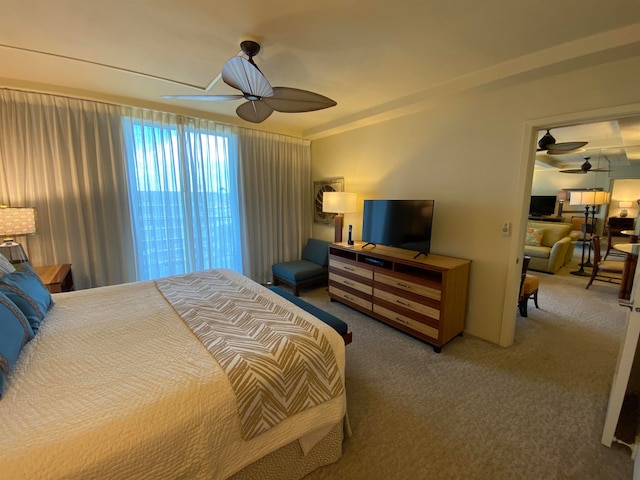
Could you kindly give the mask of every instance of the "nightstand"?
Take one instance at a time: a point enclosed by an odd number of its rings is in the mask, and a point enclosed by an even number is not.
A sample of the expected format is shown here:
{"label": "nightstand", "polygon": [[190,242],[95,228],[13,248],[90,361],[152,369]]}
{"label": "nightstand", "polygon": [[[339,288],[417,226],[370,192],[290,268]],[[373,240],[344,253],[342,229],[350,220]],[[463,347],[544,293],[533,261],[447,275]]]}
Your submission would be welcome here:
{"label": "nightstand", "polygon": [[60,264],[56,265],[37,267],[33,267],[49,291],[52,293],[66,292],[74,290],[73,277],[72,278],[71,264]]}

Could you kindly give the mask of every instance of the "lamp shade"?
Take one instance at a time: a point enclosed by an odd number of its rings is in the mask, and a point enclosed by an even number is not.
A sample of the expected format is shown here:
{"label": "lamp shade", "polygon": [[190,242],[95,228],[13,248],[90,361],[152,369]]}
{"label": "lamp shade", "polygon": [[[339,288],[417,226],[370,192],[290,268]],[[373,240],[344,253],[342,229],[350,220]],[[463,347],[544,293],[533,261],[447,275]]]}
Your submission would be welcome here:
{"label": "lamp shade", "polygon": [[633,204],[632,203],[631,201],[620,201],[618,205],[620,209],[621,208],[631,208]]}
{"label": "lamp shade", "polygon": [[21,208],[7,207],[0,207],[0,236],[7,238],[19,235],[26,235],[36,233],[35,209],[28,207]]}
{"label": "lamp shade", "polygon": [[323,200],[322,211],[328,213],[337,213],[339,214],[355,212],[356,210],[356,193],[338,192],[323,192]]}
{"label": "lamp shade", "polygon": [[609,192],[599,191],[595,191],[592,190],[588,191],[580,191],[570,192],[570,205],[604,205],[609,203],[610,196]]}

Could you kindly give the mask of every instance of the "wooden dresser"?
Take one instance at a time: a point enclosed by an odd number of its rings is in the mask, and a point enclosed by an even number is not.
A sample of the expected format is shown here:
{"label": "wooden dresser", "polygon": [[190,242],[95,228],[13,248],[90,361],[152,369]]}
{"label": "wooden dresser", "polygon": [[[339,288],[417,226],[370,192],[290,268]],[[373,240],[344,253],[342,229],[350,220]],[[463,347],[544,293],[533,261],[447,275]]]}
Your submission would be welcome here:
{"label": "wooden dresser", "polygon": [[344,243],[334,243],[329,246],[329,293],[332,301],[338,301],[433,345],[435,351],[439,353],[444,344],[463,332],[466,317],[469,276],[471,261],[463,259],[431,254],[414,258],[416,252],[381,245],[364,247],[364,242],[351,246]]}

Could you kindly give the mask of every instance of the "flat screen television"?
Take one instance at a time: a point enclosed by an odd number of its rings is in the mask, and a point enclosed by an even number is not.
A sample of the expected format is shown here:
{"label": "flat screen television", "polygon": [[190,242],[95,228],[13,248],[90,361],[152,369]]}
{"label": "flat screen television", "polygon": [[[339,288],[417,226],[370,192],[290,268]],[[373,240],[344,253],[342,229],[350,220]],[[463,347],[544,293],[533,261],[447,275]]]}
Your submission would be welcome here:
{"label": "flat screen television", "polygon": [[429,253],[430,249],[434,204],[434,200],[364,200],[362,240],[368,244],[378,245],[377,244],[413,250],[425,255]]}
{"label": "flat screen television", "polygon": [[529,216],[550,216],[554,215],[555,211],[556,201],[556,195],[552,196],[531,196],[530,203],[529,212]]}

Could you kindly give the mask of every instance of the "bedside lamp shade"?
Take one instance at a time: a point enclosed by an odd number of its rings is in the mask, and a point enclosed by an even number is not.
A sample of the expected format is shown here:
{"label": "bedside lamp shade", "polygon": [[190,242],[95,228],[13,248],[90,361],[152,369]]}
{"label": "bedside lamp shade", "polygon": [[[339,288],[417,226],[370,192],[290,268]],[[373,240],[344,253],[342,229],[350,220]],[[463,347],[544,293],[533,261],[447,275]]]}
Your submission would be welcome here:
{"label": "bedside lamp shade", "polygon": [[337,214],[334,220],[335,224],[335,229],[334,242],[342,242],[343,218],[344,213],[356,212],[356,193],[338,192],[323,192],[323,202],[322,211],[328,213],[335,213]]}
{"label": "bedside lamp shade", "polygon": [[12,263],[22,263],[28,261],[27,257],[21,244],[14,241],[15,236],[32,234],[36,233],[35,208],[12,208],[4,206],[0,208],[0,235],[4,240],[0,247],[0,252]]}
{"label": "bedside lamp shade", "polygon": [[625,217],[629,214],[627,209],[632,207],[632,205],[633,205],[631,201],[621,201],[619,202],[620,214],[619,212],[620,217]]}

